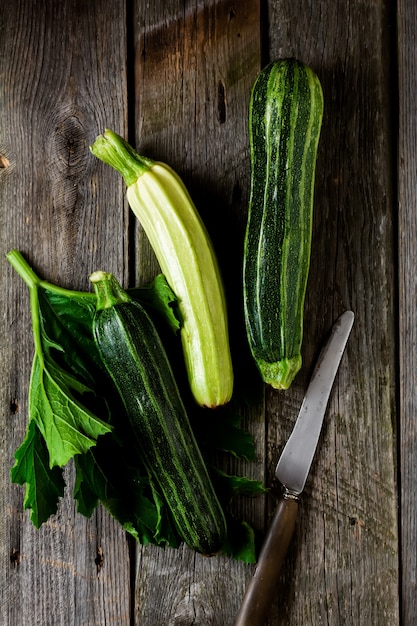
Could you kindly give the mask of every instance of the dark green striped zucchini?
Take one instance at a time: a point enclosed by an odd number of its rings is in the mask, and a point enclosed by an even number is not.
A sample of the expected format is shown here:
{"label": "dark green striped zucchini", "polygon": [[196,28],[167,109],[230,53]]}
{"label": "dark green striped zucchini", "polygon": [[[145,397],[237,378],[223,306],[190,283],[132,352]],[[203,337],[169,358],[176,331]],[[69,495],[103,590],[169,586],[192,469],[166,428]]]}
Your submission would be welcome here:
{"label": "dark green striped zucchini", "polygon": [[124,404],[137,441],[139,452],[149,473],[162,492],[181,537],[193,549],[204,554],[215,554],[222,546],[226,531],[225,517],[213,487],[193,432],[167,357],[154,325],[146,312],[120,286],[113,275],[95,271],[90,277],[97,295],[97,309],[94,319],[94,336],[103,362],[115,384]]}
{"label": "dark green striped zucchini", "polygon": [[323,97],[321,85],[318,78],[311,68],[294,59],[283,59],[270,64],[260,73],[253,86],[250,102],[249,121],[251,168],[251,185],[244,253],[244,305],[246,326],[250,348],[264,381],[279,389],[287,389],[301,366],[301,349],[303,330],[304,302],[310,262],[315,170],[318,145],[323,115]]}

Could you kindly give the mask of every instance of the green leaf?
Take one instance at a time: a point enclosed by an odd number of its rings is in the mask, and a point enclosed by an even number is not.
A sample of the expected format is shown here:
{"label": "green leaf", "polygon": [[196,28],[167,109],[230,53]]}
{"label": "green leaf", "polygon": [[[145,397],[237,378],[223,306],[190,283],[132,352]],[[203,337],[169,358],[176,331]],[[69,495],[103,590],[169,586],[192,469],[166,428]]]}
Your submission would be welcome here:
{"label": "green leaf", "polygon": [[11,469],[11,481],[21,485],[26,485],[26,493],[23,508],[31,510],[30,519],[37,529],[52,515],[56,513],[58,505],[59,498],[63,496],[65,484],[62,471],[59,467],[49,468],[49,454],[41,434],[35,422],[31,421],[28,426],[26,437],[15,453],[16,464]]}
{"label": "green leaf", "polygon": [[210,418],[210,428],[207,428],[207,421],[204,419],[196,419],[193,425],[197,432],[197,437],[203,446],[222,451],[227,452],[240,459],[251,461],[255,460],[255,448],[252,435],[245,430],[240,425],[241,417],[232,406],[219,407]]}
{"label": "green leaf", "polygon": [[242,561],[248,564],[255,563],[256,561],[256,539],[254,530],[249,524],[244,521],[240,521],[230,516],[228,517],[228,531],[225,543],[222,550],[223,553],[234,559]]}
{"label": "green leaf", "polygon": [[[35,353],[29,392],[29,422],[25,440],[16,452],[16,462],[11,472],[12,481],[26,485],[25,508],[31,508],[31,520],[38,528],[57,508],[59,497],[63,495],[64,484],[61,467],[74,457],[76,476],[74,495],[79,513],[89,518],[100,502],[129,534],[142,544],[150,543],[178,547],[181,542],[166,504],[134,450],[129,429],[124,427],[124,409],[114,401],[114,388],[110,385],[94,342],[92,326],[96,303],[96,294],[66,290],[39,279],[18,251],[13,251],[6,256],[30,288]],[[210,424],[207,428],[206,410],[203,419],[199,419],[199,410],[192,404],[193,425],[204,455],[208,458],[216,451],[221,450],[240,458],[251,460],[255,458],[253,437],[240,427],[241,419],[231,404],[210,414]],[[227,513],[228,504],[237,495],[257,495],[265,492],[260,482],[226,474],[218,470],[212,470],[216,490],[228,517],[228,535],[224,551],[229,556],[249,563],[255,561],[255,543],[253,530],[246,522],[237,520]],[[177,365],[177,373],[183,367],[181,348],[175,336],[181,324],[176,300],[163,275],[159,275],[149,286],[127,290],[131,296],[144,306],[159,325],[171,349],[170,356]],[[186,380],[181,392],[187,394]]]}
{"label": "green leaf", "polygon": [[97,437],[111,431],[110,426],[98,418],[75,398],[74,392],[81,393],[86,392],[86,387],[51,361],[46,361],[42,367],[39,357],[35,355],[33,363],[29,396],[29,410],[30,420],[34,420],[43,436],[49,452],[50,466],[64,466],[74,455],[83,453],[96,444]]}
{"label": "green leaf", "polygon": [[238,495],[242,495],[250,497],[254,497],[268,493],[268,489],[264,487],[262,481],[252,479],[242,476],[230,475],[216,467],[212,467],[212,478],[215,483],[217,493],[219,497],[225,505],[228,505],[233,498]]}
{"label": "green leaf", "polygon": [[250,479],[244,476],[229,476],[224,473],[224,477],[226,478],[233,496],[238,495],[243,495],[249,497],[256,497],[268,493],[269,489],[264,486],[262,481],[254,479]]}
{"label": "green leaf", "polygon": [[[59,350],[63,353],[59,357],[66,368],[92,385],[101,368],[101,362],[92,331],[92,324],[95,308],[95,298],[92,294],[76,292],[68,292],[54,291],[40,287],[38,296],[41,322],[42,341],[43,349],[51,355],[51,350]],[[53,358],[57,358],[56,354],[52,354]]]}
{"label": "green leaf", "polygon": [[227,519],[227,534],[225,543],[223,547],[222,552],[235,559],[244,561],[246,563],[252,563],[256,562],[256,539],[254,530],[246,521],[237,519],[227,510],[231,502],[236,496],[256,497],[270,491],[264,487],[261,481],[256,480],[245,477],[228,474],[216,467],[209,466],[210,472],[216,493],[225,511]]}
{"label": "green leaf", "polygon": [[181,316],[178,305],[178,301],[174,293],[168,284],[164,275],[159,273],[151,283],[140,288],[127,289],[127,293],[151,312],[157,313],[168,325],[175,333],[179,330],[182,324]]}
{"label": "green leaf", "polygon": [[150,482],[153,500],[155,504],[158,515],[154,535],[155,543],[160,544],[165,543],[171,547],[178,547],[181,542],[180,538],[174,527],[170,512],[162,496],[161,496],[152,480]]}
{"label": "green leaf", "polygon": [[99,501],[122,526],[129,533],[141,544],[153,543],[157,545],[164,544],[177,547],[180,542],[167,519],[164,503],[155,489],[151,486],[147,475],[143,475],[140,470],[127,464],[123,450],[108,438],[102,438],[94,449],[89,450],[86,454],[75,457],[76,477],[74,496],[77,502],[77,511],[89,518]]}

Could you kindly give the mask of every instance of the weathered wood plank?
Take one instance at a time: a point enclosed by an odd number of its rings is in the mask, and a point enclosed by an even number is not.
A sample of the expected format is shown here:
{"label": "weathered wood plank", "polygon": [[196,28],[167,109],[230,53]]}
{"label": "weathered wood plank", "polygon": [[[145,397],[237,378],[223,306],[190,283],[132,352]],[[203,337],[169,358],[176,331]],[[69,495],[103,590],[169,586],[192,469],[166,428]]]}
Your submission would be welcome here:
{"label": "weathered wood plank", "polygon": [[[143,153],[168,163],[183,177],[212,236],[224,275],[232,322],[232,340],[241,343],[244,331],[237,321],[241,313],[241,271],[243,230],[249,187],[249,170],[247,128],[247,109],[251,85],[260,67],[260,28],[258,3],[252,0],[236,3],[224,1],[199,3],[171,1],[160,5],[136,1],[136,136],[138,149]],[[246,566],[223,557],[205,559],[185,549],[167,552],[147,546],[139,551],[136,584],[136,624],[159,624],[231,624],[243,594]],[[247,422],[257,441],[259,460],[252,464],[230,463],[226,469],[263,479],[264,424],[261,405],[256,408],[256,420],[253,414],[247,416]],[[137,251],[138,281],[148,281],[158,269],[143,233],[139,229]],[[263,528],[263,501],[240,503],[240,515],[258,528]]]}
{"label": "weathered wood plank", "polygon": [[[266,392],[266,429],[262,404],[246,414],[246,423],[255,436],[260,458],[253,464],[229,463],[226,469],[273,482],[267,509],[271,513],[278,487],[272,480],[274,463],[293,425],[318,347],[338,313],[351,306],[356,314],[356,324],[334,390],[320,446],[307,487],[294,540],[285,565],[269,624],[399,624],[396,458],[395,251],[395,104],[392,96],[395,16],[391,3],[366,0],[304,2],[281,0],[260,5],[255,0],[149,3],[138,0],[134,3],[135,56],[126,59],[125,5],[107,0],[34,3],[23,0],[0,4],[0,205],[2,314],[0,318],[1,399],[0,454],[0,622],[5,625],[152,624],[231,624],[253,568],[224,558],[204,559],[185,548],[165,551],[147,546],[137,550],[135,588],[130,589],[130,556],[126,536],[101,508],[88,522],[75,512],[72,500],[73,472],[67,471],[68,489],[57,516],[36,532],[23,511],[23,490],[10,484],[9,471],[26,426],[28,377],[33,353],[27,288],[3,259],[6,251],[17,246],[46,278],[69,287],[87,288],[87,275],[101,264],[125,281],[147,282],[158,269],[141,229],[136,225],[136,277],[129,276],[128,221],[120,176],[90,157],[87,146],[106,125],[127,135],[127,78],[134,69],[135,134],[138,147],[150,156],[169,162],[183,176],[213,236],[224,272],[233,321],[239,320],[241,247],[248,195],[247,107],[250,88],[262,61],[292,54],[312,64],[323,82],[326,108],[317,172],[313,257],[307,298],[303,369],[289,393]],[[416,613],[415,495],[414,357],[415,295],[415,123],[413,106],[416,59],[414,48],[416,9],[411,1],[398,2],[400,111],[399,198],[400,405],[401,443],[403,624],[412,624]],[[266,520],[263,501],[240,501],[238,511],[261,531]],[[231,330],[236,350],[242,330],[237,322]],[[134,593],[134,615],[130,615],[130,592]]]}
{"label": "weathered wood plank", "polygon": [[395,137],[392,124],[392,88],[394,77],[389,59],[395,44],[390,3],[321,1],[305,3],[282,0],[268,3],[268,57],[295,56],[312,65],[322,81],[325,100],[325,113],[317,167],[315,215],[312,260],[306,306],[303,370],[288,395],[269,394],[267,404],[268,431],[271,453],[286,440],[302,396],[315,352],[335,318],[347,307],[356,312],[356,323],[336,384],[313,471],[306,488],[301,517],[282,578],[282,589],[271,617],[272,624],[397,624],[399,619],[397,590],[399,581],[397,517],[395,375],[395,257],[393,212],[395,200]]}
{"label": "weathered wood plank", "polygon": [[399,301],[399,409],[401,464],[400,463],[401,485],[402,607],[402,623],[405,625],[414,623],[417,613],[417,555],[416,551],[417,525],[417,500],[415,487],[417,475],[416,419],[417,411],[416,401],[417,341],[416,303],[417,299],[416,246],[417,220],[416,216],[417,162],[416,158],[417,126],[415,113],[416,91],[415,77],[417,68],[417,53],[415,44],[417,17],[417,7],[413,1],[401,0],[397,3],[398,37],[399,129],[398,160]]}
{"label": "weathered wood plank", "polygon": [[[27,418],[27,396],[30,365],[33,353],[27,288],[5,261],[4,253],[16,246],[47,280],[72,288],[88,289],[88,274],[101,265],[123,278],[126,258],[125,235],[126,230],[122,184],[90,155],[88,146],[107,124],[123,132],[126,127],[125,13],[123,4],[102,0],[93,3],[69,0],[38,3],[22,1],[0,3],[0,152],[7,167],[0,168],[1,272],[2,304],[0,350],[3,375],[0,380],[2,408],[1,431],[0,600],[0,623],[10,625],[129,624],[129,555],[125,535],[101,509],[88,522],[75,512],[72,496],[73,472],[67,470],[68,488],[58,513],[38,531],[33,528],[23,507],[23,489],[10,485],[9,470],[13,463],[13,452],[23,439]],[[95,559],[102,554],[104,561],[99,573]]]}

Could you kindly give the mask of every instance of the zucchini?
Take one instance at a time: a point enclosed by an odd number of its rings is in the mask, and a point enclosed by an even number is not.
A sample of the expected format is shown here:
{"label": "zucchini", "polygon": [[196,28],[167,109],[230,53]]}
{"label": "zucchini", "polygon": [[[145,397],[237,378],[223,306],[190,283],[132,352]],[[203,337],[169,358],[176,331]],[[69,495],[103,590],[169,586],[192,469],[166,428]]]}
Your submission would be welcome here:
{"label": "zucchini", "polygon": [[310,263],[315,172],[317,153],[323,113],[323,95],[320,81],[312,69],[295,59],[284,59],[271,63],[262,70],[254,83],[250,99],[249,120],[251,171],[251,185],[244,248],[243,278],[244,288],[244,311],[248,340],[253,357],[264,381],[278,389],[287,389],[301,367],[301,352],[305,295]]}
{"label": "zucchini", "polygon": [[93,154],[116,169],[124,177],[127,187],[127,199],[132,209],[145,231],[164,275],[178,299],[180,312],[182,317],[181,338],[188,378],[192,394],[199,405],[213,408],[225,404],[230,400],[233,389],[233,373],[229,342],[226,303],[223,285],[214,249],[206,229],[182,180],[169,166],[138,155],[129,144],[112,131],[106,130],[103,135],[99,136],[91,147]]}
{"label": "zucchini", "polygon": [[165,351],[152,321],[144,309],[123,290],[113,275],[98,271],[89,276],[97,296],[97,307],[93,323],[95,341],[103,363],[115,385],[124,404],[138,447],[140,455],[149,474],[161,490],[181,538],[193,549],[207,555],[217,553],[222,546],[226,532],[225,518],[194,435]]}

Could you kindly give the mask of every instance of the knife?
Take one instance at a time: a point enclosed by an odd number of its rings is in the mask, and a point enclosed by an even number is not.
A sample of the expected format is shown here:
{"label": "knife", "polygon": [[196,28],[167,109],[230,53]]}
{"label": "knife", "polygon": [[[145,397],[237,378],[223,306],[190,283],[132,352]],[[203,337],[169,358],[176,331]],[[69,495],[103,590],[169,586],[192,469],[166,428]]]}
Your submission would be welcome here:
{"label": "knife", "polygon": [[293,430],[283,450],[277,465],[275,474],[283,487],[283,496],[279,502],[260,552],[254,574],[246,590],[245,595],[235,622],[235,626],[263,626],[267,618],[269,608],[274,596],[281,566],[284,560],[295,526],[298,510],[298,503],[309,473],[321,431],[323,421],[334,380],[354,322],[354,315],[352,311],[346,311],[335,322],[328,340],[321,351],[316,364]]}

